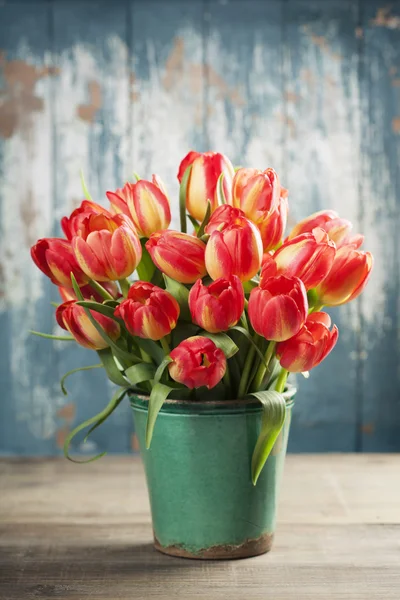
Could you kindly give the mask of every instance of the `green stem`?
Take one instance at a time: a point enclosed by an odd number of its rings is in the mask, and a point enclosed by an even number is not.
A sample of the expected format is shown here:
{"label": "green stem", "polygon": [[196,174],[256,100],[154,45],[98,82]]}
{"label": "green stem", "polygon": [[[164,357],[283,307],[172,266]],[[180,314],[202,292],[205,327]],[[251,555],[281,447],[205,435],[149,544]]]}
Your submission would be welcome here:
{"label": "green stem", "polygon": [[131,284],[127,278],[119,280],[121,291],[124,297],[127,298],[129,290],[131,286]]}
{"label": "green stem", "polygon": [[89,283],[90,287],[94,290],[105,300],[114,300],[113,296],[102,286],[97,282],[93,280],[90,280]]}
{"label": "green stem", "polygon": [[165,337],[163,338],[161,338],[160,341],[162,347],[166,355],[169,355],[171,351],[168,343]]}
{"label": "green stem", "polygon": [[315,313],[313,312],[318,312],[322,310],[324,306],[323,304],[316,304],[316,305],[310,308],[309,309],[308,314]]}
{"label": "green stem", "polygon": [[246,313],[244,310],[240,318],[239,323],[248,331],[249,331],[248,322],[247,323]]}
{"label": "green stem", "polygon": [[143,350],[144,349],[139,348],[140,353],[142,358],[144,362],[152,364],[151,363],[153,362],[149,354]]}
{"label": "green stem", "polygon": [[65,382],[66,378],[75,373],[82,371],[90,370],[98,368],[104,368],[104,366],[101,362],[101,364],[97,364],[88,366],[86,366],[75,368],[69,371],[61,378],[60,383],[61,389],[64,395],[67,395],[68,393],[65,387]]}
{"label": "green stem", "polygon": [[[253,386],[255,391],[259,391],[260,389],[267,370],[267,367],[262,361],[258,369],[255,377]],[[268,366],[275,350],[276,342],[271,341],[268,346],[265,355],[265,362]]]}
{"label": "green stem", "polygon": [[231,399],[232,391],[232,387],[229,369],[229,365],[227,363],[225,373],[223,377],[223,381],[227,389],[226,388],[227,394],[227,399]]}
{"label": "green stem", "polygon": [[[239,399],[244,397],[247,391],[248,380],[256,350],[255,349],[255,345],[251,344],[247,355],[242,374],[239,385],[238,394]],[[253,341],[257,344],[259,338],[258,334],[255,333],[253,337]]]}
{"label": "green stem", "polygon": [[76,341],[75,338],[68,336],[58,336],[35,331],[33,330],[29,330],[29,334],[30,333],[34,335],[48,339],[64,341]]}
{"label": "green stem", "polygon": [[278,377],[275,389],[276,391],[281,393],[283,392],[285,387],[286,381],[288,375],[288,371],[282,367]]}

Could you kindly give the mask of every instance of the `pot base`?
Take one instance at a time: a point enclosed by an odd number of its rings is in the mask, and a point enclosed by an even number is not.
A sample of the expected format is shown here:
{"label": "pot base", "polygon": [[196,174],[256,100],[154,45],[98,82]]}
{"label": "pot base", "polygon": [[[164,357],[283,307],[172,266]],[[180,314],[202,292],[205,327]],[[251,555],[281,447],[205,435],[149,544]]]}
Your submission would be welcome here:
{"label": "pot base", "polygon": [[162,546],[156,537],[154,539],[154,546],[158,551],[167,555],[183,558],[206,560],[227,560],[252,557],[266,553],[271,549],[273,541],[273,534],[266,533],[255,539],[251,539],[239,545],[217,545],[203,549],[197,552],[191,552],[179,545]]}

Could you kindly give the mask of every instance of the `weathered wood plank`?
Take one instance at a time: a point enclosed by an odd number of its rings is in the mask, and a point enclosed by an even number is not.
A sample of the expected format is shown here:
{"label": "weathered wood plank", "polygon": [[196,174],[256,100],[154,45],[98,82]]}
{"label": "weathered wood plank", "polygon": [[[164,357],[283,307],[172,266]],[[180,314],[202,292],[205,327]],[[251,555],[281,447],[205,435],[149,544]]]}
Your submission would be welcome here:
{"label": "weathered wood plank", "polygon": [[[104,205],[108,204],[105,193],[123,185],[131,169],[130,141],[128,48],[129,28],[129,8],[126,2],[109,3],[105,1],[93,2],[87,1],[77,2],[72,11],[70,1],[58,0],[54,4],[53,27],[54,53],[59,75],[54,91],[55,216],[57,220],[77,206],[83,198],[79,174],[80,169],[84,170],[88,187],[94,200]],[[72,376],[67,385],[71,392],[59,414],[56,442],[60,449],[68,431],[80,422],[98,413],[111,398],[112,388],[101,369]],[[115,451],[129,451],[131,444],[132,419],[128,403],[123,403],[102,428],[98,428],[86,445],[79,447],[81,438],[72,446],[91,453],[111,449]],[[96,353],[71,346],[64,347],[57,355],[59,376],[72,368],[99,362]]]}
{"label": "weathered wood plank", "polygon": [[[0,184],[1,218],[0,252],[1,260],[0,338],[1,356],[0,451],[15,453],[52,453],[54,449],[54,434],[56,427],[56,415],[59,396],[56,392],[55,361],[51,346],[42,339],[35,338],[28,333],[29,328],[50,332],[54,324],[44,298],[50,298],[51,283],[31,263],[29,249],[37,238],[52,235],[53,217],[52,193],[51,88],[55,73],[51,60],[50,21],[51,16],[48,2],[38,2],[21,8],[10,3],[0,5],[0,143],[1,179]],[[40,355],[40,361],[33,360]]]}
{"label": "weathered wood plank", "polygon": [[290,456],[287,461],[280,504],[278,531],[272,552],[256,558],[236,561],[204,562],[171,558],[153,551],[151,523],[142,467],[138,458],[113,458],[81,468],[61,460],[0,461],[0,473],[3,485],[0,501],[0,596],[6,600],[34,597],[66,599],[101,598],[203,598],[247,598],[256,600],[268,597],[280,600],[349,600],[380,599],[398,600],[400,589],[399,563],[400,489],[398,476],[399,457],[369,455]]}
{"label": "weathered wood plank", "polygon": [[173,218],[171,227],[178,228],[179,223],[177,171],[181,159],[192,149],[200,151],[206,150],[204,132],[204,118],[203,19],[203,2],[155,1],[150,4],[135,0],[131,5],[132,48],[131,59],[131,89],[133,136],[133,167],[142,177],[149,178],[154,171],[164,179],[170,195]]}
{"label": "weathered wood plank", "polygon": [[[285,75],[286,124],[287,128],[285,146],[285,184],[290,188],[291,224],[318,210],[330,208],[338,211],[342,217],[349,219],[358,227],[359,126],[357,39],[357,1],[332,1],[322,2],[289,0],[285,13],[284,32],[286,51],[284,67]],[[334,322],[339,326],[340,334],[338,345],[326,361],[313,372],[307,382],[298,377],[299,390],[293,415],[290,449],[296,451],[355,450],[357,421],[357,361],[358,321],[357,306],[353,304],[330,311]]]}
{"label": "weathered wood plank", "polygon": [[393,2],[386,8],[384,4],[374,1],[362,5],[362,39],[361,90],[362,170],[361,191],[362,195],[361,218],[366,236],[366,247],[372,251],[375,257],[375,266],[371,281],[361,299],[363,336],[361,351],[362,362],[360,376],[360,382],[364,399],[362,413],[362,450],[394,451],[399,449],[398,424],[400,420],[400,351],[399,336],[400,252],[399,237],[400,215],[400,175],[399,171],[400,149],[400,2]]}

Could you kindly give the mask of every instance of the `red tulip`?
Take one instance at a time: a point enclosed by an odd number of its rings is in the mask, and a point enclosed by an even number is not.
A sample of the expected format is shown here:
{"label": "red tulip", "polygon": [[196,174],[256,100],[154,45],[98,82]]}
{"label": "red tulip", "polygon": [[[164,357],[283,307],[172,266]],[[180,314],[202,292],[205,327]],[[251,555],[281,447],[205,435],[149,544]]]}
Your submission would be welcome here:
{"label": "red tulip", "polygon": [[182,283],[192,283],[206,275],[205,260],[205,252],[206,246],[201,240],[191,235],[171,230],[165,230],[160,232],[154,233],[146,243],[146,247],[155,265],[165,274],[175,280]]}
{"label": "red tulip", "polygon": [[[213,280],[223,277],[227,278],[235,274],[243,281],[248,281],[257,273],[260,267],[263,253],[261,236],[257,227],[245,217],[243,212],[232,207],[222,206],[216,210],[205,231],[212,234],[207,244],[205,256],[207,270]],[[228,219],[224,220],[224,215],[231,215]]]}
{"label": "red tulip", "polygon": [[317,312],[310,315],[301,330],[293,337],[278,344],[276,348],[276,353],[282,367],[291,372],[304,372],[310,370],[322,362],[335,346],[338,338],[338,330],[335,324],[330,331],[331,319],[325,312]]}
{"label": "red tulip", "polygon": [[337,251],[332,267],[327,276],[316,289],[320,303],[327,306],[335,306],[347,303],[356,298],[363,290],[369,279],[373,264],[373,258],[370,252],[365,252],[355,249],[351,246],[344,246]]}
{"label": "red tulip", "polygon": [[355,248],[360,247],[365,237],[360,234],[350,236],[353,226],[351,222],[345,219],[341,219],[335,211],[329,210],[314,213],[300,222],[293,228],[288,237],[289,240],[303,233],[311,232],[315,227],[319,227],[323,229],[327,232],[330,239],[335,242],[337,248],[346,245],[351,245]]}
{"label": "red tulip", "polygon": [[232,179],[234,175],[234,169],[229,159],[222,154],[214,152],[198,153],[191,150],[181,162],[178,173],[178,179],[180,183],[186,170],[191,165],[192,167],[187,185],[186,198],[186,207],[190,215],[196,220],[201,222],[204,218],[207,206],[207,201],[210,200],[212,212],[216,209],[218,205],[216,190],[217,183],[220,175],[224,172],[223,185],[224,194],[227,202],[231,202],[231,193]]}
{"label": "red tulip", "polygon": [[[58,323],[63,329],[68,330],[75,339],[81,346],[94,350],[99,350],[108,347],[107,343],[102,337],[91,322],[83,307],[76,304],[76,301],[72,300],[62,303],[56,310],[56,318]],[[120,326],[114,320],[99,313],[91,310],[90,313],[112,340],[118,339],[120,335]]]}
{"label": "red tulip", "polygon": [[116,309],[114,314],[123,320],[128,330],[132,335],[153,340],[159,340],[169,334],[176,326],[180,311],[178,303],[170,293],[150,283],[139,281],[133,284],[129,290],[127,299],[122,302]]}
{"label": "red tulip", "polygon": [[189,306],[193,322],[197,324],[208,332],[213,333],[224,331],[237,324],[244,310],[244,292],[242,284],[240,280],[237,276],[233,275],[229,279],[222,278],[218,279],[206,287],[200,279],[194,284],[189,294]]}
{"label": "red tulip", "polygon": [[328,237],[327,233],[322,228],[315,228],[312,232],[301,234],[285,242],[275,253],[273,257],[277,265],[278,272],[289,276],[296,276],[300,278],[307,289],[315,287],[326,277],[330,270],[335,256],[336,250],[335,244]]}
{"label": "red tulip", "polygon": [[88,282],[88,277],[81,269],[74,255],[70,241],[58,238],[44,238],[39,240],[31,249],[31,255],[33,260],[39,269],[49,277],[54,284],[67,287],[71,286],[71,273],[73,273],[79,286],[83,285]]}
{"label": "red tulip", "polygon": [[185,385],[190,389],[197,388],[204,386],[210,389],[216,386],[220,381],[224,375],[226,370],[226,358],[222,350],[217,347],[214,342],[207,338],[199,336],[194,336],[188,338],[179,344],[170,354],[172,361],[168,366],[170,376],[176,381]]}
{"label": "red tulip", "polygon": [[[81,293],[85,299],[89,299],[92,297],[98,302],[103,303],[103,297],[95,290],[89,285],[85,285],[80,288]],[[59,286],[58,289],[63,302],[66,302],[72,300],[78,300],[73,288]],[[111,294],[113,298],[117,299],[120,295],[118,287],[115,283],[110,281],[111,282],[103,282],[102,287]]]}
{"label": "red tulip", "polygon": [[157,176],[153,175],[153,181],[140,180],[136,183],[127,183],[122,190],[118,190],[115,192],[107,192],[107,196],[113,207],[117,212],[121,212],[129,216],[132,220],[140,236],[148,237],[155,232],[168,228],[171,220],[169,201],[163,184]]}
{"label": "red tulip", "polygon": [[300,278],[281,276],[271,277],[263,281],[261,285],[252,290],[249,298],[248,313],[253,328],[258,334],[271,341],[283,341],[289,339],[299,331],[306,321],[308,309],[307,295],[305,287]]}
{"label": "red tulip", "polygon": [[131,274],[136,268],[141,259],[142,251],[140,241],[132,224],[126,216],[119,214],[109,217],[105,215],[95,215],[91,214],[82,222],[80,234],[73,238],[72,244],[76,259],[84,272],[92,279],[98,281],[117,280],[125,278]]}
{"label": "red tulip", "polygon": [[287,197],[281,196],[276,207],[264,220],[259,222],[258,225],[261,235],[264,251],[265,252],[275,249],[281,243],[286,226],[288,211],[288,204]]}
{"label": "red tulip", "polygon": [[263,220],[277,207],[281,193],[281,186],[276,172],[272,168],[267,169],[263,172],[255,169],[248,169],[242,168],[237,171],[232,184],[233,190],[233,197],[232,202],[234,207],[239,208],[244,211],[246,217],[258,224],[260,220]]}
{"label": "red tulip", "polygon": [[98,215],[103,214],[111,218],[111,213],[101,206],[91,201],[84,200],[79,207],[74,210],[69,217],[64,216],[61,220],[61,227],[67,239],[71,241],[74,236],[79,235],[83,222],[90,214]]}

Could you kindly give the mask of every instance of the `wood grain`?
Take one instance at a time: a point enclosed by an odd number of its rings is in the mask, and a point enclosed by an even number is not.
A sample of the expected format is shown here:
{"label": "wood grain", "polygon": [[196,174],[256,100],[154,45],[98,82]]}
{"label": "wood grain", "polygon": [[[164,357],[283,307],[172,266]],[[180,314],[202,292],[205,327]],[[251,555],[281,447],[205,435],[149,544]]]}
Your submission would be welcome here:
{"label": "wood grain", "polygon": [[153,550],[150,513],[141,463],[138,458],[111,458],[82,467],[59,460],[4,460],[0,462],[2,493],[0,497],[0,596],[2,600],[19,600],[23,598],[57,598],[64,600],[116,598],[121,599],[173,598],[232,599],[317,600],[398,600],[400,593],[400,508],[399,456],[355,455],[290,455],[287,460],[280,505],[277,533],[273,549],[269,554],[251,559],[213,563],[167,557]]}

